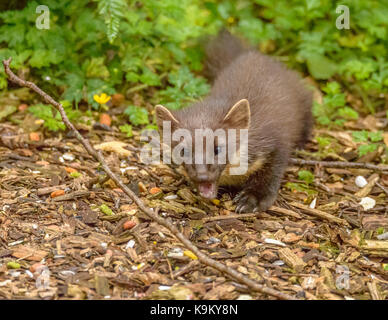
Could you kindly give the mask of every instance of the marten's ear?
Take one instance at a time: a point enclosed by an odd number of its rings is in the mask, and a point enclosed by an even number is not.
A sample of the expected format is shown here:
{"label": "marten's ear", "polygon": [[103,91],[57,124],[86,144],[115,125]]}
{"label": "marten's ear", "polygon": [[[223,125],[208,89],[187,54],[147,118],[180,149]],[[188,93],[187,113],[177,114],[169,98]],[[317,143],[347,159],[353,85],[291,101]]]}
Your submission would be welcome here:
{"label": "marten's ear", "polygon": [[226,115],[223,120],[223,123],[229,127],[229,128],[242,129],[248,129],[250,124],[250,110],[249,101],[246,99],[242,99],[236,103],[233,107],[231,107]]}
{"label": "marten's ear", "polygon": [[157,125],[160,131],[163,129],[163,121],[169,121],[171,122],[171,126],[172,128],[177,125],[179,124],[179,122],[168,109],[161,105],[157,105],[155,108],[156,120]]}

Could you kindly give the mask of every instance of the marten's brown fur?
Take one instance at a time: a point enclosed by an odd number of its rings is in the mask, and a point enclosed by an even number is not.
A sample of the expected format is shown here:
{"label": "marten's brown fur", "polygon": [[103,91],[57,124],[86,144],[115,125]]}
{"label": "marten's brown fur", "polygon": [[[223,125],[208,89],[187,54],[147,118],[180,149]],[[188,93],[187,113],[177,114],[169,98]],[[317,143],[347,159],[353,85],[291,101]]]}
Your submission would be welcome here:
{"label": "marten's brown fur", "polygon": [[312,103],[312,94],[305,87],[297,73],[288,69],[281,63],[252,49],[245,49],[239,40],[226,32],[222,32],[207,47],[206,71],[213,84],[210,94],[205,99],[179,111],[171,112],[161,106],[156,108],[157,122],[160,128],[163,120],[173,121],[173,128],[184,128],[192,131],[198,128],[223,129],[234,128],[238,129],[249,128],[248,151],[249,168],[247,174],[240,176],[232,176],[228,174],[228,165],[185,165],[188,174],[201,190],[210,197],[216,195],[218,185],[234,185],[242,190],[235,198],[237,212],[249,212],[267,210],[276,199],[278,189],[292,150],[296,147],[302,147],[308,139],[312,125],[311,107]]}

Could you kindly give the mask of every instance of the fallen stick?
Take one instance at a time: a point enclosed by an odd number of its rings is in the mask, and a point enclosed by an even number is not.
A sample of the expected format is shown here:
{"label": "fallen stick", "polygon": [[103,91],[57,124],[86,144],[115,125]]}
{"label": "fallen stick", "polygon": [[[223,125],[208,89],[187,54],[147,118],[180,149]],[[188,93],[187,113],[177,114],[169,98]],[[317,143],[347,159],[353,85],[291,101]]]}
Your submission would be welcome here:
{"label": "fallen stick", "polygon": [[[264,214],[262,213],[257,212],[255,213],[235,214],[225,215],[210,217],[206,217],[201,220],[204,222],[208,222],[220,220],[235,219],[246,219],[258,217],[259,218]],[[288,216],[289,216],[300,219],[302,217],[297,213],[288,209],[283,208],[274,206],[272,206],[267,210],[271,211]]]}
{"label": "fallen stick", "polygon": [[303,165],[318,165],[323,167],[336,168],[356,168],[373,170],[383,172],[387,171],[388,173],[388,165],[376,165],[369,163],[346,162],[338,161],[323,161],[311,160],[307,160],[292,158],[289,162],[290,164]]}
{"label": "fallen stick", "polygon": [[345,220],[341,218],[339,218],[333,215],[320,210],[311,208],[302,204],[295,202],[291,202],[290,205],[298,208],[313,216],[332,222],[345,226],[350,227],[349,223]]}
{"label": "fallen stick", "polygon": [[45,102],[54,106],[59,112],[66,127],[73,132],[77,140],[81,143],[88,153],[96,159],[100,164],[102,168],[111,179],[123,190],[126,195],[134,201],[139,208],[150,218],[169,230],[184,246],[195,254],[202,263],[215,269],[227,275],[237,281],[248,286],[252,290],[276,297],[280,299],[289,300],[297,300],[297,298],[269,287],[266,287],[250,279],[239,272],[209,257],[201,251],[177,229],[170,219],[165,219],[160,216],[155,214],[152,209],[147,207],[140,198],[121,181],[111,170],[106,163],[102,154],[94,149],[88,140],[84,138],[69,120],[61,104],[57,102],[50,96],[33,83],[21,79],[14,74],[10,68],[11,58],[7,60],[3,60],[4,69],[10,81],[11,81],[23,87],[27,87],[31,89],[41,96]]}
{"label": "fallen stick", "polygon": [[207,222],[222,220],[235,219],[243,219],[259,217],[263,213],[247,213],[243,214],[237,214],[223,215],[211,217],[206,217],[201,220],[206,223]]}

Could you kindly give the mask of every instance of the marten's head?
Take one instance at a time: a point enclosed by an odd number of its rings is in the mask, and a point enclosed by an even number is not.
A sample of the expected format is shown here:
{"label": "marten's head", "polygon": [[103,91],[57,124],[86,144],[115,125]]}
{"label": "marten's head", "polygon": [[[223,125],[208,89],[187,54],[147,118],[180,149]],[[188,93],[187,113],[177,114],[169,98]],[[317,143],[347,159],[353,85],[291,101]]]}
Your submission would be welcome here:
{"label": "marten's head", "polygon": [[[183,164],[189,177],[195,184],[202,197],[212,199],[217,197],[218,184],[221,176],[225,174],[229,174],[232,167],[240,166],[242,155],[241,143],[245,143],[247,148],[248,141],[247,130],[245,130],[245,136],[241,129],[248,129],[250,124],[250,109],[248,100],[243,99],[232,105],[228,106],[226,101],[214,100],[199,102],[187,108],[173,112],[161,105],[156,105],[156,121],[164,144],[170,144],[172,152],[172,161],[178,164]],[[244,158],[247,162],[247,152]]]}

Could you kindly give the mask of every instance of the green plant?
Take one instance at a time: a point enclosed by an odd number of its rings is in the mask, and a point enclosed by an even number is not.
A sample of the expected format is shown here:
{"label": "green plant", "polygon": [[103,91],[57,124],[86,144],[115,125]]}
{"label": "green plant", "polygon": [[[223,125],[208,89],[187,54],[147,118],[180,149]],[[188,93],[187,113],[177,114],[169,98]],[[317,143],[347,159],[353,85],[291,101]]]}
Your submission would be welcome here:
{"label": "green plant", "polygon": [[116,38],[119,31],[120,23],[121,18],[122,20],[124,10],[125,10],[127,5],[125,0],[94,0],[98,2],[98,10],[99,14],[103,16],[106,25],[107,31],[107,36],[111,44],[114,40]]}
{"label": "green plant", "polygon": [[377,142],[381,142],[383,140],[383,136],[381,131],[373,132],[371,132],[364,130],[360,131],[356,131],[352,132],[353,140],[356,142],[361,142],[362,144],[358,146],[359,157],[360,156],[362,156],[374,151],[378,148],[379,145],[383,146],[383,144]]}
{"label": "green plant", "polygon": [[[104,92],[110,96],[116,92],[125,93],[130,99],[133,92],[140,92],[144,99],[153,104],[162,103],[173,109],[184,107],[188,103],[206,94],[210,86],[201,75],[203,56],[200,46],[202,39],[224,27],[245,38],[254,46],[285,61],[289,66],[316,80],[317,85],[325,94],[321,104],[315,103],[313,112],[320,126],[342,126],[346,120],[355,120],[358,116],[382,110],[385,105],[384,96],[388,91],[388,2],[379,0],[344,0],[340,3],[349,7],[351,14],[350,29],[338,30],[334,24],[338,16],[335,10],[339,3],[329,0],[180,0],[149,0],[145,1],[125,0],[42,0],[29,2],[20,10],[5,10],[0,13],[0,60],[13,56],[12,69],[22,72],[51,94],[69,101],[76,107],[80,104],[99,110],[100,106],[92,97]],[[43,4],[50,8],[50,29],[42,30],[35,28],[36,7]],[[0,89],[5,89],[7,85],[5,74],[0,72]],[[363,102],[357,105],[345,101],[350,95]],[[49,127],[57,128],[53,123]]]}
{"label": "green plant", "polygon": [[[29,107],[28,111],[34,115],[35,117],[44,121],[43,125],[49,130],[54,131],[65,130],[66,127],[62,120],[62,119],[58,111],[54,109],[51,105],[37,104]],[[67,114],[70,121],[79,120],[81,114],[79,110],[73,110],[71,104],[67,101],[61,101],[62,106],[63,105],[64,109]]]}
{"label": "green plant", "polygon": [[128,138],[129,137],[132,137],[133,133],[132,132],[132,126],[128,124],[124,124],[126,125],[123,125],[119,127],[120,131],[126,134]]}
{"label": "green plant", "polygon": [[317,120],[319,124],[329,126],[333,124],[337,125],[342,126],[346,120],[354,120],[358,118],[358,113],[353,109],[347,106],[346,107],[346,103],[345,94],[341,92],[340,86],[338,82],[330,82],[321,89],[327,94],[323,98],[322,104],[314,101],[313,109],[313,113]]}
{"label": "green plant", "polygon": [[141,125],[148,124],[149,122],[148,113],[146,109],[140,107],[134,106],[128,106],[124,112],[124,114],[128,116],[130,121],[134,125]]}
{"label": "green plant", "polygon": [[300,170],[298,173],[298,179],[303,181],[307,184],[309,185],[310,184],[314,181],[314,174],[309,171],[305,170]]}

